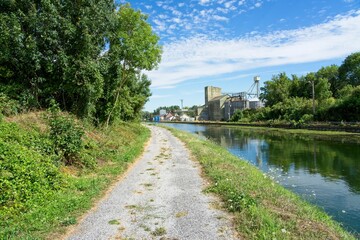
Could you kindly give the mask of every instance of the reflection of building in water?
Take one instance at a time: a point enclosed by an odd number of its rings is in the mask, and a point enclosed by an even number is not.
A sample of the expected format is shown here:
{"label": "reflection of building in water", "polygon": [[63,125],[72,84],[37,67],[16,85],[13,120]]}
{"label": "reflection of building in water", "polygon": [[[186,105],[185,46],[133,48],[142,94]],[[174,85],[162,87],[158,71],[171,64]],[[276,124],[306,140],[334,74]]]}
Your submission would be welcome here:
{"label": "reflection of building in water", "polygon": [[261,140],[255,139],[257,140],[253,139],[255,140],[250,141],[256,145],[255,151],[256,155],[256,166],[260,167],[258,168],[263,168],[263,161],[266,160],[266,147],[267,145],[265,140]]}
{"label": "reflection of building in water", "polygon": [[259,98],[259,86],[260,76],[254,77],[254,82],[250,89],[246,92],[230,93],[222,93],[221,88],[218,87],[208,86],[205,87],[205,105],[198,107],[196,113],[196,120],[207,120],[216,121],[229,120],[236,110],[253,109],[262,108],[264,104]]}

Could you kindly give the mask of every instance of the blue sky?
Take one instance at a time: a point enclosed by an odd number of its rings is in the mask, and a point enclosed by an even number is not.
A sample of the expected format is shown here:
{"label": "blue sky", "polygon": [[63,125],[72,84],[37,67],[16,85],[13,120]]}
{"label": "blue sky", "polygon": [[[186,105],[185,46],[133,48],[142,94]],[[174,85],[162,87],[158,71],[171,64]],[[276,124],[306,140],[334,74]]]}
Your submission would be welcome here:
{"label": "blue sky", "polygon": [[182,0],[178,1],[172,0],[125,1],[121,3],[129,2],[133,8],[138,9],[149,16],[148,21],[159,36],[164,51],[161,64],[157,70],[146,73],[152,81],[151,91],[153,95],[145,106],[145,110],[152,111],[160,106],[181,105],[181,98],[184,106],[204,105],[204,86],[220,86],[226,93],[248,91],[253,83],[253,77],[259,75],[262,83],[280,72],[285,72],[289,75],[294,74],[302,75],[312,71],[317,71],[320,67],[335,64],[340,65],[346,56],[354,52],[360,51],[360,0]]}

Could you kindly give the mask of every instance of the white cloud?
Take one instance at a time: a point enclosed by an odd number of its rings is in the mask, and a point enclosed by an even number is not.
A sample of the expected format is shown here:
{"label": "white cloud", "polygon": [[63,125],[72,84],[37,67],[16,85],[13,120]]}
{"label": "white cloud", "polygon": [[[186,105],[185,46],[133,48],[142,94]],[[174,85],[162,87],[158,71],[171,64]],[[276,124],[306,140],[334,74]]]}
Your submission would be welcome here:
{"label": "white cloud", "polygon": [[200,0],[199,3],[201,5],[205,5],[209,4],[210,0]]}
{"label": "white cloud", "polygon": [[229,11],[229,9],[225,8],[218,7],[216,10],[219,12],[227,14]]}
{"label": "white cloud", "polygon": [[239,72],[246,70],[269,66],[274,66],[318,61],[344,57],[353,52],[360,51],[360,27],[360,11],[354,11],[344,15],[338,15],[333,20],[317,25],[311,27],[292,30],[274,32],[265,36],[253,35],[239,39],[223,40],[212,40],[205,37],[195,37],[185,40],[168,44],[164,46],[163,60],[157,71],[148,72],[148,74],[153,83],[152,87],[172,86],[184,81],[193,80],[224,74]]}
{"label": "white cloud", "polygon": [[172,19],[172,21],[178,24],[182,22],[180,18],[176,18]]}
{"label": "white cloud", "polygon": [[254,6],[257,8],[262,6],[262,3],[261,2],[257,2]]}
{"label": "white cloud", "polygon": [[160,31],[164,31],[166,29],[166,25],[165,22],[162,21],[157,19],[155,19],[152,21],[156,24],[155,29]]}
{"label": "white cloud", "polygon": [[161,7],[164,3],[165,2],[159,1],[156,2],[157,6]]}
{"label": "white cloud", "polygon": [[182,16],[182,13],[181,12],[177,10],[173,10],[172,13],[176,16]]}
{"label": "white cloud", "polygon": [[159,17],[158,18],[162,19],[166,19],[169,18],[167,15],[161,14],[157,16]]}
{"label": "white cloud", "polygon": [[214,15],[213,18],[214,20],[221,21],[227,21],[230,20],[226,17],[221,16],[217,15]]}
{"label": "white cloud", "polygon": [[233,6],[233,5],[236,1],[237,0],[233,0],[231,1],[225,2],[224,4],[225,8],[229,8]]}

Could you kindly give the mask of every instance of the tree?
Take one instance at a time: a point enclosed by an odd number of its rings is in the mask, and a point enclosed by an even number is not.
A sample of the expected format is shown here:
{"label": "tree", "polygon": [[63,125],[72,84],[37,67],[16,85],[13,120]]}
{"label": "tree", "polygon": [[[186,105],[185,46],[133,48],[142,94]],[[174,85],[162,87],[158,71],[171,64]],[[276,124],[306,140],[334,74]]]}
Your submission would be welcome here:
{"label": "tree", "polygon": [[337,92],[344,86],[341,82],[339,78],[339,67],[336,65],[332,65],[324,67],[323,67],[316,72],[316,78],[321,79],[319,78],[326,79],[330,85],[330,91],[332,92],[332,96],[335,97],[337,97]]}
{"label": "tree", "polygon": [[34,98],[35,94],[36,96],[38,83],[42,81],[42,77],[37,74],[40,69],[40,56],[36,42],[38,35],[36,31],[37,19],[36,20],[37,13],[35,3],[30,1],[2,1],[0,11],[0,30],[1,34],[0,39],[0,83],[7,85],[7,90],[11,89],[11,97],[21,97],[27,93],[24,92],[30,92]]}
{"label": "tree", "polygon": [[54,98],[60,104],[63,109],[72,111],[81,117],[91,117],[95,109],[95,104],[102,92],[103,77],[100,73],[98,59],[105,45],[106,38],[114,11],[114,4],[112,0],[100,0],[96,1],[88,0],[75,1],[65,0],[61,1],[53,0],[20,0],[16,1],[2,1],[0,11],[0,28],[1,32],[0,43],[0,73],[1,83],[5,85],[9,94],[31,108],[42,108],[48,105],[49,99]]}
{"label": "tree", "polygon": [[148,111],[142,111],[141,114],[141,120],[146,121],[150,121],[152,119],[153,115],[153,114]]}
{"label": "tree", "polygon": [[328,114],[328,119],[338,121],[360,121],[360,86],[356,86],[352,91],[350,95],[346,96],[343,100],[339,101],[337,105],[329,109]]}
{"label": "tree", "polygon": [[347,57],[345,59],[341,66],[339,68],[339,77],[343,85],[341,86],[346,86],[344,85],[349,84],[353,86],[357,86],[360,85],[360,52],[356,52],[356,53],[351,54]]}
{"label": "tree", "polygon": [[295,75],[292,75],[292,79],[290,87],[290,97],[300,97],[309,98],[309,90],[308,92],[309,86],[304,76],[299,77]]}
{"label": "tree", "polygon": [[290,95],[290,91],[291,81],[288,76],[284,73],[281,73],[277,75],[272,77],[271,81],[268,81],[264,82],[264,87],[261,88],[262,92],[261,97],[260,95],[261,99],[266,101],[266,106],[270,106],[270,107],[276,104],[277,103],[285,101]]}
{"label": "tree", "polygon": [[[152,32],[151,26],[146,22],[147,17],[139,11],[133,10],[129,4],[123,5],[115,12],[114,0],[64,0],[60,1],[56,0],[7,0],[0,3],[0,88],[6,95],[21,101],[21,105],[30,108],[41,108],[48,107],[49,99],[55,99],[63,110],[71,111],[80,117],[92,119],[96,118],[97,122],[109,122],[115,119],[131,120],[140,116],[140,111],[151,94],[149,87],[151,83],[141,70],[151,70],[157,66],[160,61],[161,48],[158,44],[158,36]],[[105,46],[109,46],[108,52],[104,52]]]}
{"label": "tree", "polygon": [[61,33],[62,41],[66,56],[66,65],[64,73],[55,95],[63,108],[71,111],[82,117],[92,117],[96,109],[96,103],[102,95],[104,82],[99,59],[106,43],[106,40],[112,29],[113,23],[114,11],[115,7],[113,1],[109,0],[103,0],[95,1],[89,0],[73,1],[67,0],[63,2],[60,13],[63,17],[62,22],[64,29]]}
{"label": "tree", "polygon": [[[114,113],[119,106],[127,107],[127,103],[122,98],[126,98],[128,88],[134,84],[131,82],[136,80],[142,70],[151,70],[157,67],[160,61],[162,50],[158,43],[159,37],[153,32],[149,23],[147,23],[147,16],[131,8],[129,4],[120,5],[116,18],[117,18],[114,32],[110,37],[110,47],[107,54],[109,59],[111,59],[108,66],[116,76],[106,79],[106,83],[112,85],[113,87],[104,91],[106,95],[103,97],[107,102],[107,108],[105,111],[107,126],[114,118]],[[116,81],[113,83],[109,83],[109,81]]]}

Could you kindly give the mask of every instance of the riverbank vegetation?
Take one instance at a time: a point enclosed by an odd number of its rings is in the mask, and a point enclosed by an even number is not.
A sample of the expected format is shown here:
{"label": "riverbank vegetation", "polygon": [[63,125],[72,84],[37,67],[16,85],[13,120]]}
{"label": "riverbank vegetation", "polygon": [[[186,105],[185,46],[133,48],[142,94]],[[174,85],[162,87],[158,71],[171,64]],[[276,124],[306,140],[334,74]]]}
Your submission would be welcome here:
{"label": "riverbank vegetation", "polygon": [[261,92],[260,98],[265,102],[266,107],[254,110],[250,109],[236,112],[232,117],[230,121],[239,122],[246,122],[269,121],[273,123],[283,123],[304,124],[313,121],[317,121],[356,122],[360,121],[360,52],[356,52],[346,57],[341,66],[334,65],[323,67],[316,72],[311,72],[303,76],[293,75],[289,76],[285,73],[281,73],[272,77],[272,79],[264,82]]}
{"label": "riverbank vegetation", "polygon": [[75,119],[66,113],[57,112],[53,110],[52,112],[34,112],[5,118],[0,121],[0,184],[1,191],[0,198],[0,239],[32,239],[59,238],[67,226],[76,224],[77,218],[92,206],[94,201],[100,198],[109,187],[128,167],[135,158],[141,154],[143,147],[149,136],[149,130],[138,123],[128,123],[122,122],[114,124],[107,128],[103,127],[94,128],[90,125]]}
{"label": "riverbank vegetation", "polygon": [[202,140],[195,136],[175,129],[170,129],[174,134],[183,141],[190,150],[195,159],[200,162],[205,176],[210,180],[210,186],[205,190],[214,193],[222,199],[224,203],[222,207],[233,214],[236,228],[240,236],[245,239],[356,239],[352,235],[347,232],[320,209],[307,203],[298,196],[277,184],[267,176],[250,164],[237,158],[221,147],[209,141]]}

